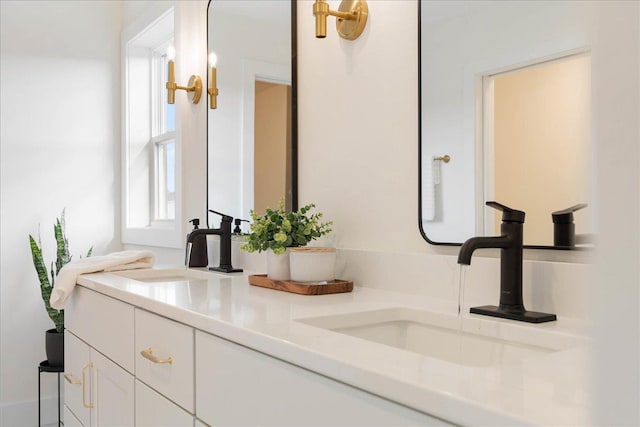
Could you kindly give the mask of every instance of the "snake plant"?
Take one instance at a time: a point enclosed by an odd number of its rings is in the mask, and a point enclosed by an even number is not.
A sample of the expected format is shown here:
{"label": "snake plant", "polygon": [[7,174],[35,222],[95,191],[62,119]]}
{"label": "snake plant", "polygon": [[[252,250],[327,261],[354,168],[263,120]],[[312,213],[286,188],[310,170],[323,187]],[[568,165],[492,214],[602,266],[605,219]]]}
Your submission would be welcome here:
{"label": "snake plant", "polygon": [[[30,246],[34,265],[40,282],[41,294],[47,313],[55,325],[57,332],[62,333],[64,330],[64,310],[57,310],[51,307],[49,302],[52,290],[55,284],[55,279],[61,268],[71,260],[68,248],[68,240],[65,234],[65,211],[63,210],[60,218],[57,218],[54,227],[54,235],[56,242],[56,261],[51,263],[50,274],[45,264],[42,252],[42,247],[39,234],[37,243],[31,234],[29,236]],[[92,248],[90,248],[86,256],[91,256]]]}

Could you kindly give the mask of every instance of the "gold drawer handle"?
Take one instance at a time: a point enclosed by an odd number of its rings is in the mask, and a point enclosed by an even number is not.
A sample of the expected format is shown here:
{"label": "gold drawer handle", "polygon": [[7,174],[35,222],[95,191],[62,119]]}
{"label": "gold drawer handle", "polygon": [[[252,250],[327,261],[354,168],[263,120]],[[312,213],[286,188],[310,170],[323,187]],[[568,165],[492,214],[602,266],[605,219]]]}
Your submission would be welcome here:
{"label": "gold drawer handle", "polygon": [[172,362],[172,357],[169,357],[165,359],[162,359],[153,354],[152,349],[153,348],[148,348],[148,349],[141,351],[141,355],[152,362],[158,364],[171,364]]}
{"label": "gold drawer handle", "polygon": [[71,372],[69,373],[65,373],[64,376],[65,380],[70,384],[75,385],[80,385],[82,382],[79,380],[73,380],[73,373]]}
{"label": "gold drawer handle", "polygon": [[90,409],[94,407],[95,406],[91,403],[86,403],[85,387],[86,383],[86,369],[91,368],[93,368],[93,363],[88,363],[90,364],[85,365],[82,370],[82,403],[85,408],[89,408]]}

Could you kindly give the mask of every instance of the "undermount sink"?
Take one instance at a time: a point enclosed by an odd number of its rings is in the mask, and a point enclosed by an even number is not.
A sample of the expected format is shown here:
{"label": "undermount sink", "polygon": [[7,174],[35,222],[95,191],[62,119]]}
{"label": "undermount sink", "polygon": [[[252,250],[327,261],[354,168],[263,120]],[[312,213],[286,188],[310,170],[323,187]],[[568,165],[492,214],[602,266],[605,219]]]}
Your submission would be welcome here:
{"label": "undermount sink", "polygon": [[109,274],[114,274],[120,276],[129,278],[138,281],[148,283],[162,283],[191,282],[195,280],[205,280],[214,277],[221,277],[217,273],[183,268],[174,268],[166,269],[161,268],[157,269],[147,269],[124,271],[112,272]]}
{"label": "undermount sink", "polygon": [[[464,366],[490,366],[516,363],[522,360],[547,354],[564,349],[565,345],[548,341],[543,345],[536,345],[458,330],[458,317],[405,308],[393,308],[378,310],[302,319],[297,320],[302,323],[427,356]],[[471,320],[472,326],[477,329],[477,321]],[[501,325],[504,332],[505,326]]]}

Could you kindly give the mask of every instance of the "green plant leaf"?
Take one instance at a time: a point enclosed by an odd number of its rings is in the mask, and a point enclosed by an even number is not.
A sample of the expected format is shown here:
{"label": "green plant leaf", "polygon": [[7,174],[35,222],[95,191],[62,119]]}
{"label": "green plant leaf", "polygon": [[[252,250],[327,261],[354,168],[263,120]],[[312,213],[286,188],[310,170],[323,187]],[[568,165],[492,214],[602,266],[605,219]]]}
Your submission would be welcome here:
{"label": "green plant leaf", "polygon": [[49,316],[54,323],[58,332],[63,332],[64,328],[64,312],[61,310],[57,310],[51,307],[49,301],[52,289],[53,286],[49,280],[49,273],[43,259],[41,247],[36,242],[33,236],[29,235],[30,246],[32,255],[32,259],[39,279],[42,298],[47,312]]}
{"label": "green plant leaf", "polygon": [[57,219],[54,228],[54,234],[56,242],[57,249],[56,268],[56,275],[58,274],[61,268],[71,260],[69,253],[68,246],[68,241],[65,235],[64,228],[64,211],[63,209],[62,219]]}

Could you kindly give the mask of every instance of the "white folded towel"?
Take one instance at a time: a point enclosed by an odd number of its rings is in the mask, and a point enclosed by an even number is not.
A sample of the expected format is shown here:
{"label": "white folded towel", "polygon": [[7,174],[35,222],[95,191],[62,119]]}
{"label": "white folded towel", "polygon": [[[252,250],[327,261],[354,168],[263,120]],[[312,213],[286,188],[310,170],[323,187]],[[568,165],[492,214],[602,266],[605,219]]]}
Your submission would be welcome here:
{"label": "white folded towel", "polygon": [[72,261],[63,266],[56,278],[54,288],[51,293],[50,302],[52,307],[59,310],[64,309],[65,305],[75,286],[77,278],[80,274],[91,273],[103,271],[113,271],[149,268],[153,266],[155,261],[155,257],[153,253],[149,251],[128,250],[128,251],[115,252],[102,256],[95,256]]}
{"label": "white folded towel", "polygon": [[[435,156],[431,161],[431,168],[427,167],[423,168],[422,175],[422,221],[435,221],[437,214],[437,195],[438,187],[441,181],[441,161],[435,159]],[[428,165],[430,163],[424,163]]]}

